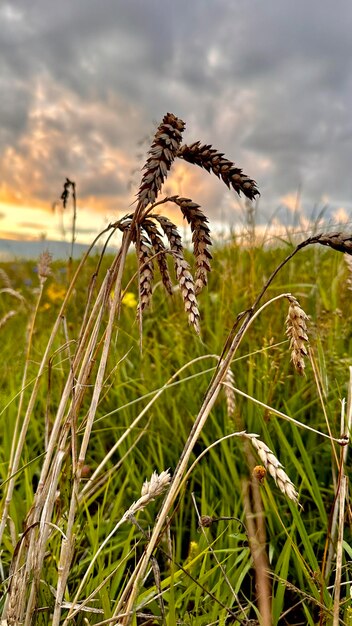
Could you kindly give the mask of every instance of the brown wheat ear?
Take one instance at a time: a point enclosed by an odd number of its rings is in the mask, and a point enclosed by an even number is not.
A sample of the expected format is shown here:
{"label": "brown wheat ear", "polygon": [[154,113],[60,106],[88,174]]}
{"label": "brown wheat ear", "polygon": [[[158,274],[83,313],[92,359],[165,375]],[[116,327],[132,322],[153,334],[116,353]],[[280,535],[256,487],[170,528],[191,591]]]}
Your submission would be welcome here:
{"label": "brown wheat ear", "polygon": [[149,305],[152,293],[152,287],[154,275],[154,269],[153,262],[151,259],[151,249],[148,240],[141,234],[136,242],[136,248],[138,257],[139,271],[140,272],[139,279],[139,300],[138,311],[143,312]]}
{"label": "brown wheat ear", "polygon": [[183,215],[190,225],[192,233],[193,249],[196,264],[195,277],[195,293],[199,294],[203,288],[207,283],[207,273],[211,271],[210,261],[213,257],[207,247],[213,244],[210,237],[210,230],[208,226],[208,219],[201,210],[199,205],[188,198],[174,196],[172,199],[180,208]]}
{"label": "brown wheat ear", "polygon": [[259,194],[255,181],[243,173],[242,169],[237,167],[234,163],[224,157],[223,153],[219,152],[210,145],[202,144],[198,141],[190,145],[183,145],[179,150],[177,156],[189,162],[205,169],[209,172],[213,172],[217,177],[222,179],[229,188],[233,188],[239,195],[243,192],[243,195],[252,200]]}
{"label": "brown wheat ear", "polygon": [[309,244],[313,244],[317,243],[331,248],[344,253],[352,255],[352,234],[345,234],[341,232],[333,232],[331,233],[322,233],[311,237],[304,241],[299,247],[303,247]]}
{"label": "brown wheat ear", "polygon": [[155,254],[161,277],[164,286],[167,292],[171,295],[173,294],[173,288],[168,267],[166,251],[165,247],[162,240],[159,232],[156,227],[155,223],[150,219],[145,219],[142,223],[142,227],[146,232],[150,240]]}
{"label": "brown wheat ear", "polygon": [[149,155],[144,168],[145,171],[143,175],[138,193],[138,207],[142,210],[150,204],[154,203],[171,166],[176,156],[182,140],[182,132],[185,127],[185,123],[180,119],[171,113],[167,113],[164,117],[156,132],[153,142],[149,151]]}
{"label": "brown wheat ear", "polygon": [[176,275],[184,303],[185,311],[187,312],[189,324],[193,326],[198,335],[200,333],[200,328],[199,321],[200,317],[193,278],[190,272],[190,267],[184,256],[182,242],[176,226],[167,218],[163,216],[155,216],[161,226],[163,231],[168,239],[174,260]]}
{"label": "brown wheat ear", "polygon": [[289,304],[289,309],[286,321],[286,334],[290,339],[291,359],[296,370],[300,375],[304,375],[305,363],[304,359],[308,354],[307,345],[308,339],[306,323],[308,319],[308,317],[301,307],[297,300],[293,296],[288,296]]}

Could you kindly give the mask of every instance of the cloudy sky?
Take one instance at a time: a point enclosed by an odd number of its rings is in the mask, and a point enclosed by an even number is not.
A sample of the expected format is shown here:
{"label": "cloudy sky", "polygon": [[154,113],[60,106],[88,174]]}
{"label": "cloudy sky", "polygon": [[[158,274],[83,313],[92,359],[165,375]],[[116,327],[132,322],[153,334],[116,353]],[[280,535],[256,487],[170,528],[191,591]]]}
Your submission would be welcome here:
{"label": "cloudy sky", "polygon": [[[257,220],[264,225],[270,218],[298,224],[295,206],[300,208],[299,225],[316,216],[324,205],[329,219],[352,220],[352,3],[348,0],[191,0],[44,0],[0,1],[0,238],[60,238],[61,220],[58,202],[66,175],[77,183],[79,214],[79,241],[88,240],[111,220],[128,211],[135,194],[149,138],[167,110],[186,121],[185,142],[198,140],[215,145],[257,182],[261,192]],[[214,224],[233,225],[243,217],[234,192],[228,192],[218,180],[192,166],[178,162],[164,191],[185,195],[200,203]],[[63,224],[69,227],[69,208]]]}

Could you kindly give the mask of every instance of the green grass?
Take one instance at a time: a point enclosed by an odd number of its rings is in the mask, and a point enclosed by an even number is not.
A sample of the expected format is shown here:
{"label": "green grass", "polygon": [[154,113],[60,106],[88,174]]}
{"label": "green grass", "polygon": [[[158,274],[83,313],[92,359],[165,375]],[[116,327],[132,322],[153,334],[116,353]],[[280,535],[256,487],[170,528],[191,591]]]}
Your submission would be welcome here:
{"label": "green grass", "polygon": [[[123,304],[121,318],[115,330],[108,371],[86,457],[87,472],[91,474],[154,395],[181,368],[197,357],[219,354],[237,314],[249,307],[270,273],[287,254],[285,247],[244,249],[233,243],[215,250],[209,285],[200,297],[202,340],[189,328],[178,293],[168,300],[160,283],[155,287],[151,309],[146,312],[143,322],[143,350],[140,354],[138,325],[135,320],[135,308]],[[266,547],[272,579],[272,621],[276,625],[319,624],[319,605],[323,606],[323,623],[332,623],[334,563],[328,580],[323,581],[324,552],[336,490],[337,469],[328,440],[284,421],[244,397],[237,396],[235,417],[227,417],[225,394],[221,393],[191,456],[192,461],[215,440],[237,430],[257,433],[275,453],[298,490],[303,511],[287,500],[269,476],[260,487],[266,534]],[[243,440],[235,437],[218,444],[198,462],[175,503],[170,522],[171,562],[166,557],[168,546],[164,537],[157,552],[166,625],[242,623],[229,616],[228,608],[243,618],[258,619],[254,571],[247,532],[242,493],[252,468]],[[95,553],[129,506],[139,498],[142,483],[155,471],[174,470],[217,362],[213,356],[191,362],[158,398],[108,461],[103,472],[108,479],[80,506],[75,525],[75,548],[65,600],[70,603]],[[308,249],[295,256],[270,286],[266,299],[290,291],[311,318],[310,339],[322,382],[325,408],[333,435],[339,437],[341,400],[347,397],[352,351],[351,297],[346,288],[347,269],[342,255],[332,251]],[[284,330],[288,302],[281,300],[264,310],[246,333],[232,365],[236,386],[247,394],[321,431],[328,432],[311,366],[307,363],[306,378],[295,375]],[[51,423],[59,405],[69,366],[69,353],[63,346],[67,338],[62,330],[55,341],[50,368],[43,376],[26,440],[1,552],[1,573],[4,583],[0,608],[5,599],[11,560],[34,494],[43,461],[45,422]],[[36,302],[36,277],[32,263],[3,264],[13,288],[26,298],[22,306],[8,295],[1,300],[0,319],[13,307],[18,313],[0,329],[2,360],[0,375],[0,480],[5,482],[25,358],[27,329]],[[79,601],[99,588],[91,605],[102,613],[82,613],[75,617],[75,624],[96,624],[112,616],[125,585],[143,551],[160,506],[158,500],[136,515],[142,530],[129,523],[123,524],[96,560]],[[45,287],[35,326],[25,394],[26,402],[66,287],[65,268],[58,262]],[[50,624],[60,550],[60,534],[57,529],[50,537],[39,594],[40,611],[36,616],[36,624]],[[76,339],[83,312],[89,279],[94,269],[93,261],[83,270],[66,315],[68,339]],[[69,453],[63,466],[53,522],[64,532],[70,497],[72,474]],[[351,624],[349,525],[346,519],[340,623]],[[162,615],[152,571],[138,595],[137,607],[140,613]],[[192,493],[202,515],[237,518],[242,521],[219,521],[200,533]],[[78,441],[89,402],[88,396],[83,403],[78,425]],[[238,612],[238,606],[224,578],[224,569],[245,613]],[[134,256],[128,258],[128,276],[135,272]],[[138,296],[135,282],[128,290]],[[141,616],[135,624],[148,623]],[[346,474],[352,468],[348,460]]]}

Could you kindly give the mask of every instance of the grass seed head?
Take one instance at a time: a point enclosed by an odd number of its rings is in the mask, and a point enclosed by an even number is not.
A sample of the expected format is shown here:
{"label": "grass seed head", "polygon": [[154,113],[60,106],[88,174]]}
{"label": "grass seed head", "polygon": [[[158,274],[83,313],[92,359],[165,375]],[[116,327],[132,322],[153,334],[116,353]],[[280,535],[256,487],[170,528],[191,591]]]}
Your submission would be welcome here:
{"label": "grass seed head", "polygon": [[154,269],[153,262],[150,258],[151,253],[149,244],[145,237],[141,236],[137,244],[138,260],[140,271],[139,283],[140,297],[139,307],[142,312],[148,307],[151,298],[154,273]]}
{"label": "grass seed head", "polygon": [[138,204],[142,209],[155,202],[156,198],[176,156],[182,140],[182,133],[185,127],[185,123],[180,119],[171,113],[167,113],[164,117],[156,132],[153,142],[149,151],[149,155],[144,168],[144,172],[138,193]]}
{"label": "grass seed head", "polygon": [[223,153],[219,152],[210,145],[202,144],[198,141],[188,146],[189,145],[185,145],[180,148],[177,156],[189,162],[197,165],[205,169],[209,172],[213,172],[217,177],[222,179],[225,184],[230,188],[232,187],[240,196],[241,193],[252,201],[259,193],[255,181],[243,173],[242,169],[236,167],[234,163],[224,157]]}
{"label": "grass seed head", "polygon": [[167,292],[171,295],[173,294],[173,287],[170,276],[167,260],[167,256],[163,242],[159,233],[153,221],[149,219],[148,221],[147,219],[143,221],[142,226],[146,232],[152,244],[153,250],[156,255],[156,259],[159,269],[162,281],[165,288]]}
{"label": "grass seed head", "polygon": [[200,318],[193,277],[190,272],[190,267],[184,256],[182,242],[176,226],[167,218],[163,216],[156,216],[169,242],[171,251],[173,252],[176,276],[184,303],[185,311],[187,312],[189,324],[194,327],[195,331],[200,335],[200,327],[199,322]]}
{"label": "grass seed head", "polygon": [[52,261],[52,255],[46,250],[39,256],[38,267],[37,265],[39,280],[42,285],[46,280],[52,273],[51,267]]}
{"label": "grass seed head", "polygon": [[308,340],[307,329],[307,323],[308,317],[303,310],[296,299],[289,295],[289,309],[286,321],[286,333],[290,340],[291,359],[296,370],[300,375],[304,375],[305,363],[304,358],[308,355],[307,344]]}
{"label": "grass seed head", "polygon": [[234,416],[235,412],[236,404],[236,400],[235,393],[233,389],[235,385],[235,378],[232,370],[229,367],[224,378],[224,383],[228,383],[223,386],[226,399],[228,416],[231,418]]}
{"label": "grass seed head", "polygon": [[264,467],[272,477],[279,488],[289,499],[298,504],[298,493],[294,485],[284,470],[282,465],[277,458],[266,444],[260,440],[258,435],[253,433],[249,433],[245,435],[250,440],[258,455]]}
{"label": "grass seed head", "polygon": [[174,199],[175,203],[179,205],[183,215],[190,225],[192,233],[193,248],[196,265],[195,278],[195,290],[196,294],[200,293],[203,288],[207,283],[207,273],[211,271],[210,262],[212,256],[208,248],[212,243],[210,236],[210,230],[208,226],[208,219],[201,210],[199,205],[190,199],[176,196]]}
{"label": "grass seed head", "polygon": [[352,238],[351,234],[347,234],[340,232],[334,232],[330,233],[323,233],[313,236],[304,241],[303,245],[313,244],[317,243],[347,254],[352,255]]}

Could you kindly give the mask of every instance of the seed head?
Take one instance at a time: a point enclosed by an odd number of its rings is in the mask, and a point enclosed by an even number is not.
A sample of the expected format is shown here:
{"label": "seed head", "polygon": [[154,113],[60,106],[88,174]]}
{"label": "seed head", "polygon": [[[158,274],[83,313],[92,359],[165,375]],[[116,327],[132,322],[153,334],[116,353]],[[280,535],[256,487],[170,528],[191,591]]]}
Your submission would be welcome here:
{"label": "seed head", "polygon": [[296,299],[288,295],[289,303],[290,301],[288,314],[286,320],[286,334],[290,339],[291,359],[296,370],[300,375],[304,375],[305,364],[304,359],[308,354],[307,346],[308,338],[306,321],[307,323],[308,318]]}

